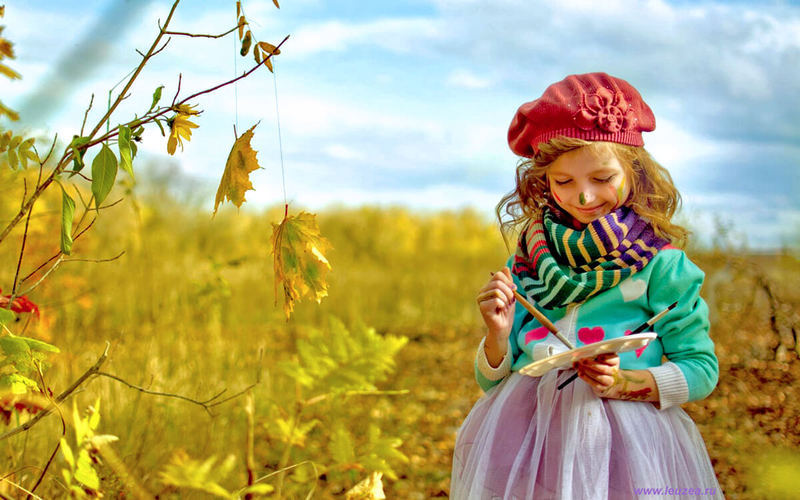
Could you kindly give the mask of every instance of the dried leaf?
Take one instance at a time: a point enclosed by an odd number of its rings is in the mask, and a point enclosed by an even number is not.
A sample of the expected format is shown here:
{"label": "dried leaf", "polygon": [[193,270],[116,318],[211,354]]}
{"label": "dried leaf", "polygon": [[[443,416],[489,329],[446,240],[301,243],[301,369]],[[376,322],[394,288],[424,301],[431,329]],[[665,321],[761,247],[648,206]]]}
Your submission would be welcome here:
{"label": "dried leaf", "polygon": [[242,44],[240,52],[241,55],[244,56],[248,54],[252,41],[252,34],[249,29],[245,34],[243,41],[242,39]]}
{"label": "dried leaf", "polygon": [[263,61],[262,60],[261,52],[258,45],[256,45],[253,49],[253,53],[256,63],[259,64]]}
{"label": "dried leaf", "polygon": [[227,199],[239,208],[245,200],[245,191],[254,189],[249,179],[249,174],[259,168],[256,155],[257,151],[253,150],[250,144],[257,123],[238,138],[231,149],[222,178],[219,185],[215,200],[214,215],[220,203]]}
{"label": "dried leaf", "polygon": [[246,20],[244,16],[239,16],[238,27],[238,34],[240,41],[242,40],[244,32],[244,27],[246,24]]}
{"label": "dried leaf", "polygon": [[260,48],[265,52],[270,54],[277,55],[281,53],[279,49],[275,46],[266,42],[260,42],[256,45]]}
{"label": "dried leaf", "polygon": [[320,233],[313,213],[300,212],[297,216],[286,216],[280,224],[273,224],[272,244],[274,259],[275,291],[277,305],[278,285],[283,282],[284,298],[284,311],[288,320],[293,310],[295,301],[307,296],[313,297],[318,303],[327,295],[327,272],[332,268],[324,254],[330,248],[330,244]]}
{"label": "dried leaf", "polygon": [[6,76],[11,79],[20,79],[21,75],[10,68],[2,64],[0,64],[0,73],[4,74]]}
{"label": "dried leaf", "polygon": [[353,488],[346,492],[345,497],[346,500],[377,500],[386,498],[383,488],[382,481],[382,473],[375,471],[371,475],[354,486]]}
{"label": "dried leaf", "polygon": [[241,14],[241,1],[237,0],[236,5],[236,13],[237,19]]}
{"label": "dried leaf", "polygon": [[274,5],[278,8],[280,8],[278,1],[279,0],[273,0]]}
{"label": "dried leaf", "polygon": [[15,111],[7,107],[0,102],[0,116],[4,115],[8,116],[9,120],[15,121],[19,120],[19,114]]}

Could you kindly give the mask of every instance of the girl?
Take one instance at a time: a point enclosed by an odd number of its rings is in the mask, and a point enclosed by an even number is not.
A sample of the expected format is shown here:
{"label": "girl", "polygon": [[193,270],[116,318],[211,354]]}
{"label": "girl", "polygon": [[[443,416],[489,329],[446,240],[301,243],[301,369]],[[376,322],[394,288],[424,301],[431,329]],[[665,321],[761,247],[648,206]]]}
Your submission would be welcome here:
{"label": "girl", "polygon": [[[679,404],[707,397],[718,382],[718,364],[708,332],[708,308],[699,294],[704,274],[671,242],[682,243],[688,232],[670,221],[681,200],[668,172],[643,149],[642,132],[655,130],[655,116],[636,90],[625,81],[602,73],[573,75],[548,87],[540,98],[520,106],[507,134],[512,151],[526,158],[517,168],[516,189],[503,199],[496,210],[505,236],[511,228],[521,230],[515,254],[478,294],[478,304],[488,331],[480,344],[475,362],[477,382],[486,393],[475,405],[458,432],[453,459],[451,499],[627,499],[653,494],[674,497],[723,498],[701,436]],[[644,349],[579,361],[569,370],[553,370],[536,379],[516,372],[525,365],[567,349],[514,299],[514,289],[526,295],[576,346],[625,335],[674,302],[678,304],[652,328],[659,336]],[[576,370],[580,380],[557,389]],[[512,220],[503,223],[503,207]]]}

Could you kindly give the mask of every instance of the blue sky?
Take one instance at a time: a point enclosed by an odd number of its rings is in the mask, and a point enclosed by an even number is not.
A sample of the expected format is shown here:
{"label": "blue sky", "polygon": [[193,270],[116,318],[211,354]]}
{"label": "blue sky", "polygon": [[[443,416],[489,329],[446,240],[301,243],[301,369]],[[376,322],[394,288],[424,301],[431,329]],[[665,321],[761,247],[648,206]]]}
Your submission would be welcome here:
{"label": "blue sky", "polygon": [[[242,0],[257,39],[276,43],[291,33],[276,64],[287,195],[293,204],[318,209],[333,204],[401,204],[424,210],[472,206],[489,217],[501,196],[513,187],[515,158],[506,145],[506,129],[518,105],[538,97],[546,86],[572,73],[604,71],[625,79],[637,87],[656,114],[657,131],[645,135],[645,145],[671,173],[684,198],[684,213],[700,234],[710,231],[715,215],[730,223],[752,249],[800,242],[800,119],[800,5],[794,2],[705,2],[550,0],[428,0],[378,2],[323,0],[283,0],[280,11],[267,1]],[[7,2],[5,36],[14,41],[18,59],[11,65],[24,76],[20,82],[3,81],[3,101],[21,111],[36,130],[70,138],[78,130],[91,94],[96,93],[92,116],[99,117],[110,89],[139,61],[135,49],[146,50],[156,32],[156,19],[164,19],[172,2],[160,0],[69,1]],[[204,112],[183,154],[167,157],[165,140],[155,128],[145,133],[141,160],[161,169],[170,163],[203,180],[210,205],[232,141],[234,120],[242,131],[260,120],[253,142],[263,169],[251,175],[256,191],[246,194],[251,207],[283,202],[273,78],[266,70],[197,103]],[[164,97],[175,94],[178,72],[183,74],[182,94],[213,86],[250,66],[252,59],[238,57],[232,37],[214,41],[176,37],[145,71],[114,119],[121,122],[148,108],[153,88],[165,84]],[[201,33],[220,33],[235,25],[235,2],[183,0],[171,28]]]}

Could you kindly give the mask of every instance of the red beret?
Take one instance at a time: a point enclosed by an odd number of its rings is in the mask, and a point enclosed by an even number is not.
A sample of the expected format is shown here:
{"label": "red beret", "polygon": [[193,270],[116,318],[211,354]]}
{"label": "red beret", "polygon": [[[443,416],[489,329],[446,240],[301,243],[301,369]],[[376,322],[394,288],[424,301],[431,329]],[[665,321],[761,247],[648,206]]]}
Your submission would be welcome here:
{"label": "red beret", "polygon": [[655,117],[636,89],[624,80],[602,73],[589,73],[578,75],[570,75],[563,80],[549,86],[541,97],[519,107],[509,128],[508,137],[510,148],[519,156],[532,157],[538,152],[538,144],[559,136],[564,136],[588,140],[614,142],[636,146],[643,146],[641,132],[655,130]]}

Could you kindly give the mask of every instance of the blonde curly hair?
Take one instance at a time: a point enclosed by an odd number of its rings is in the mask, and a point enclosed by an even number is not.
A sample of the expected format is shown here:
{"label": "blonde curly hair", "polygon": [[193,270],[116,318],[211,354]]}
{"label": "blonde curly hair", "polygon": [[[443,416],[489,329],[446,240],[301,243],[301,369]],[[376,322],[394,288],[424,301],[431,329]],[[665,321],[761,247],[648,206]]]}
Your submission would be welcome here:
{"label": "blonde curly hair", "polygon": [[532,158],[523,159],[517,164],[515,189],[502,198],[496,208],[496,214],[507,246],[511,235],[530,219],[539,217],[544,209],[548,208],[560,216],[565,214],[550,197],[547,173],[550,165],[562,154],[585,146],[594,154],[600,155],[610,151],[620,162],[631,185],[631,193],[624,204],[649,221],[657,235],[678,246],[684,246],[689,236],[688,230],[670,221],[681,203],[681,196],[675,187],[669,172],[662,166],[642,147],[630,146],[611,142],[593,141],[561,136],[539,144],[539,152]]}

